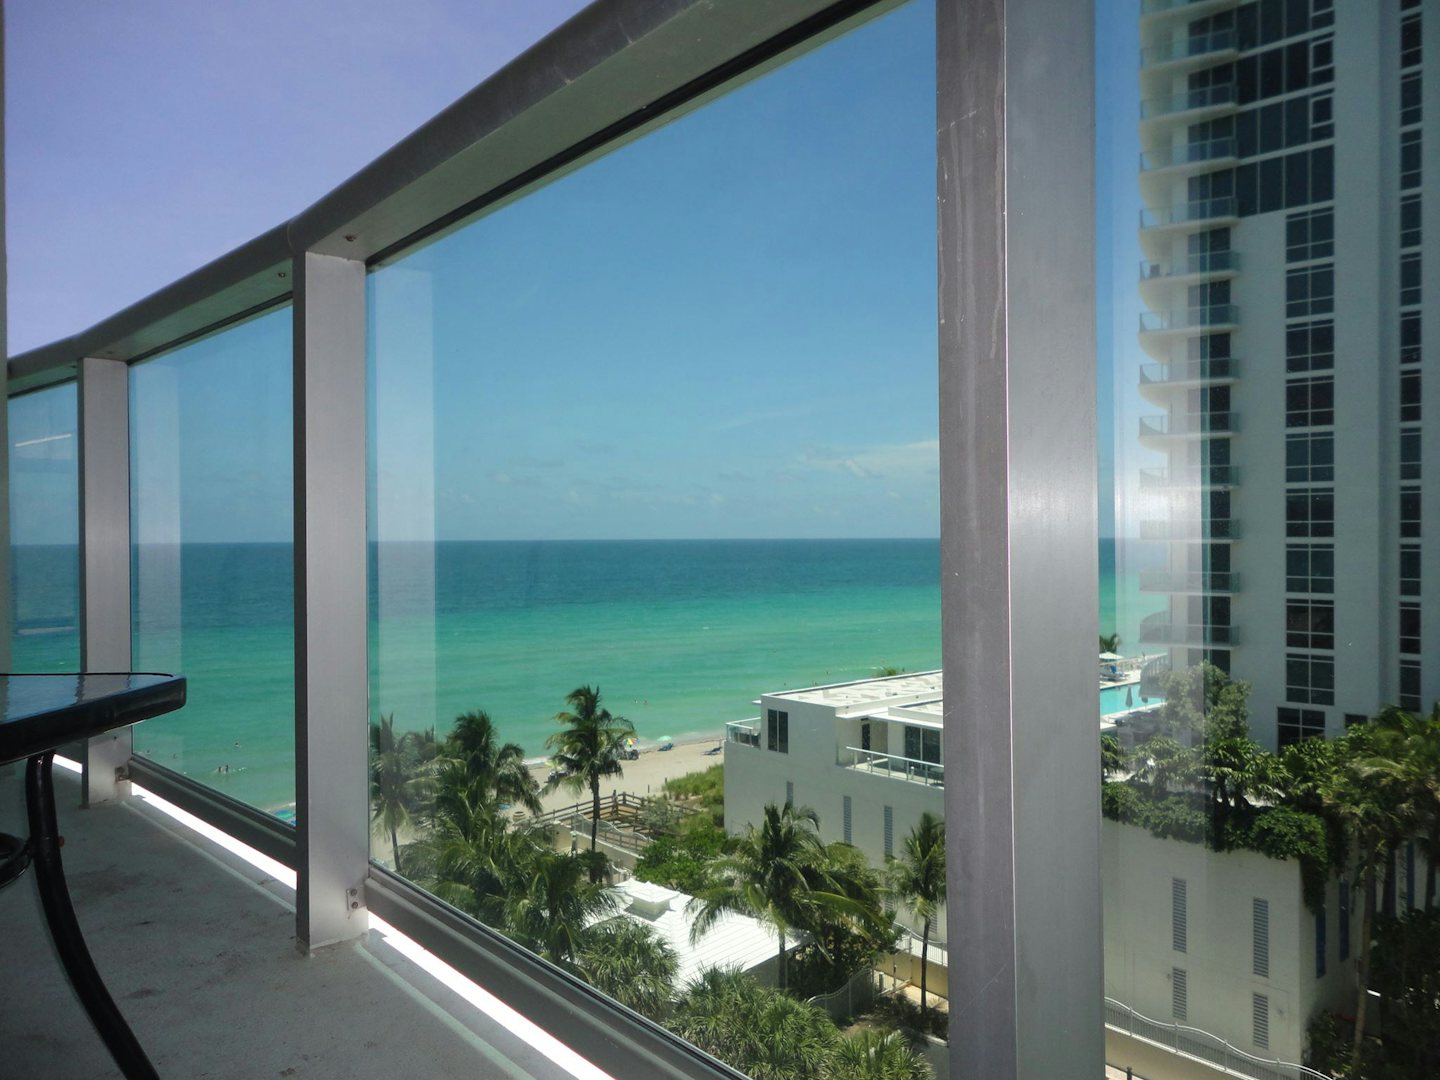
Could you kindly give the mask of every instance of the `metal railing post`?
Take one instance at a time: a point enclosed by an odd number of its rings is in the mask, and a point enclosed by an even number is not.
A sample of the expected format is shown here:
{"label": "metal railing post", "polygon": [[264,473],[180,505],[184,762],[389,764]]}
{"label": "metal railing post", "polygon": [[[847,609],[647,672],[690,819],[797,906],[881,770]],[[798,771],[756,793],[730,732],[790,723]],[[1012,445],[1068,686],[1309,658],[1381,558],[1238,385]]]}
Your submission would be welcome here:
{"label": "metal railing post", "polygon": [[296,782],[297,849],[296,940],[303,952],[366,932],[364,883],[368,873],[368,687],[367,683],[366,270],[362,262],[306,252],[294,258],[294,407]]}
{"label": "metal railing post", "polygon": [[[81,669],[85,671],[129,671],[132,665],[131,586],[129,380],[128,366],[120,361],[86,356],[79,364],[77,413],[80,556]],[[133,748],[131,728],[122,728],[88,740],[82,780],[82,806],[106,802],[129,794],[124,778]]]}

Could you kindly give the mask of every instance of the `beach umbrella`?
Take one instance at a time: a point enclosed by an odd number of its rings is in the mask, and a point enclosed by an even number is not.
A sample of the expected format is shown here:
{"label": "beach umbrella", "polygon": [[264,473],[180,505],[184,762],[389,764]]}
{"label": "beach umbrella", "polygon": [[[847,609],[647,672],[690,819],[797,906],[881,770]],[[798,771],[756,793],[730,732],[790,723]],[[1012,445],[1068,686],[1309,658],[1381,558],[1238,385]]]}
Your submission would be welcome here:
{"label": "beach umbrella", "polygon": [[1113,652],[1101,652],[1098,657],[1099,661],[1104,662],[1114,662],[1123,659],[1123,657]]}
{"label": "beach umbrella", "polygon": [[1127,686],[1126,709],[1133,707],[1133,683],[1132,686]]}

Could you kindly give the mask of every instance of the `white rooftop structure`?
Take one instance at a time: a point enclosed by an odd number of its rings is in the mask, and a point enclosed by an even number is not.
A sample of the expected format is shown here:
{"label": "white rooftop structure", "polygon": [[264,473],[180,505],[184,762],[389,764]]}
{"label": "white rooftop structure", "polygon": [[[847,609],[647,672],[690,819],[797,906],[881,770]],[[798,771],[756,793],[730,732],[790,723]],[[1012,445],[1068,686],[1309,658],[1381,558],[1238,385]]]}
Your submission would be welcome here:
{"label": "white rooftop structure", "polygon": [[943,673],[938,670],[893,676],[766,694],[765,698],[829,706],[836,710],[836,716],[842,718],[864,714],[878,717],[888,710],[903,709],[906,715],[914,711],[917,718],[939,720],[943,693]]}
{"label": "white rooftop structure", "polygon": [[673,948],[679,959],[676,987],[681,987],[709,968],[735,967],[748,972],[775,959],[779,948],[778,935],[755,919],[731,912],[721,916],[708,932],[692,943],[690,934],[698,912],[687,909],[693,898],[687,894],[654,883],[630,879],[614,885],[621,915],[650,927]]}

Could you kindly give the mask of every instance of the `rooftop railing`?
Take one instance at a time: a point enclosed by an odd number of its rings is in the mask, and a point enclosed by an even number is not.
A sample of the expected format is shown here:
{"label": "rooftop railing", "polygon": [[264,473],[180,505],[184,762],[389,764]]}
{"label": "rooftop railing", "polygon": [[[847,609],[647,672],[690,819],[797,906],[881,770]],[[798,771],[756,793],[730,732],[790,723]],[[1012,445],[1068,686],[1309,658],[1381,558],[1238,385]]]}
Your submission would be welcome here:
{"label": "rooftop railing", "polygon": [[1224,357],[1165,364],[1153,364],[1143,365],[1140,370],[1140,384],[1147,385],[1216,381],[1236,379],[1239,375],[1239,359],[1230,357]]}
{"label": "rooftop railing", "polygon": [[860,771],[883,774],[895,779],[920,783],[935,787],[944,787],[944,767],[942,763],[925,761],[856,747],[844,747],[845,752],[851,755],[849,767]]}
{"label": "rooftop railing", "polygon": [[753,719],[727,722],[725,726],[726,730],[726,738],[728,742],[758,748],[761,744],[761,734],[760,721],[758,717]]}

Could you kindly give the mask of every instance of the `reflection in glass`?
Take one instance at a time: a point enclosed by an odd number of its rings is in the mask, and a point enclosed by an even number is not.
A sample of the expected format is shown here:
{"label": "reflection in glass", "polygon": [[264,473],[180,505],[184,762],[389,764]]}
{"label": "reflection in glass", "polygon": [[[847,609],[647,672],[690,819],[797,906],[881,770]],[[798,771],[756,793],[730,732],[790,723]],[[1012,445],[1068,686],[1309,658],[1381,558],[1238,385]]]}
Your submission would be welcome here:
{"label": "reflection in glass", "polygon": [[[371,635],[372,854],[466,911],[744,1068],[757,1067],[767,1027],[784,1014],[803,1035],[785,1053],[860,1054],[834,1021],[863,1010],[884,1029],[920,1019],[944,1029],[944,979],[941,797],[933,128],[933,13],[917,3],[896,10],[372,274]],[[914,871],[895,900],[881,890],[892,865]],[[778,881],[775,860],[789,860],[800,878]],[[827,1011],[805,999],[833,992]],[[910,1054],[892,1038],[882,1052]]]}
{"label": "reflection in glass", "polygon": [[8,401],[11,538],[12,613],[11,670],[37,672],[77,671],[80,665],[79,598],[77,411],[76,386],[72,382],[12,398]]}
{"label": "reflection in glass", "polygon": [[1422,427],[1423,318],[1427,304],[1423,148],[1434,136],[1426,122],[1422,20],[1440,16],[1415,0],[1388,5],[1337,5],[1328,0],[1168,3],[1097,5],[1099,350],[1102,368],[1102,596],[1102,630],[1120,634],[1119,660],[1102,661],[1102,683],[1129,688],[1102,711],[1108,1057],[1152,1078],[1183,1074],[1178,1052],[1251,1076],[1306,1077],[1300,1064],[1354,1076],[1423,1075],[1434,1070],[1434,997],[1422,987],[1440,968],[1435,868],[1439,861],[1440,669],[1422,649],[1440,628],[1422,584],[1440,570],[1421,525],[1437,489]]}
{"label": "reflection in glass", "polygon": [[291,381],[291,316],[287,306],[131,368],[133,657],[138,669],[180,673],[189,677],[186,709],[136,728],[135,752],[250,804],[287,818],[294,816],[294,750]]}

